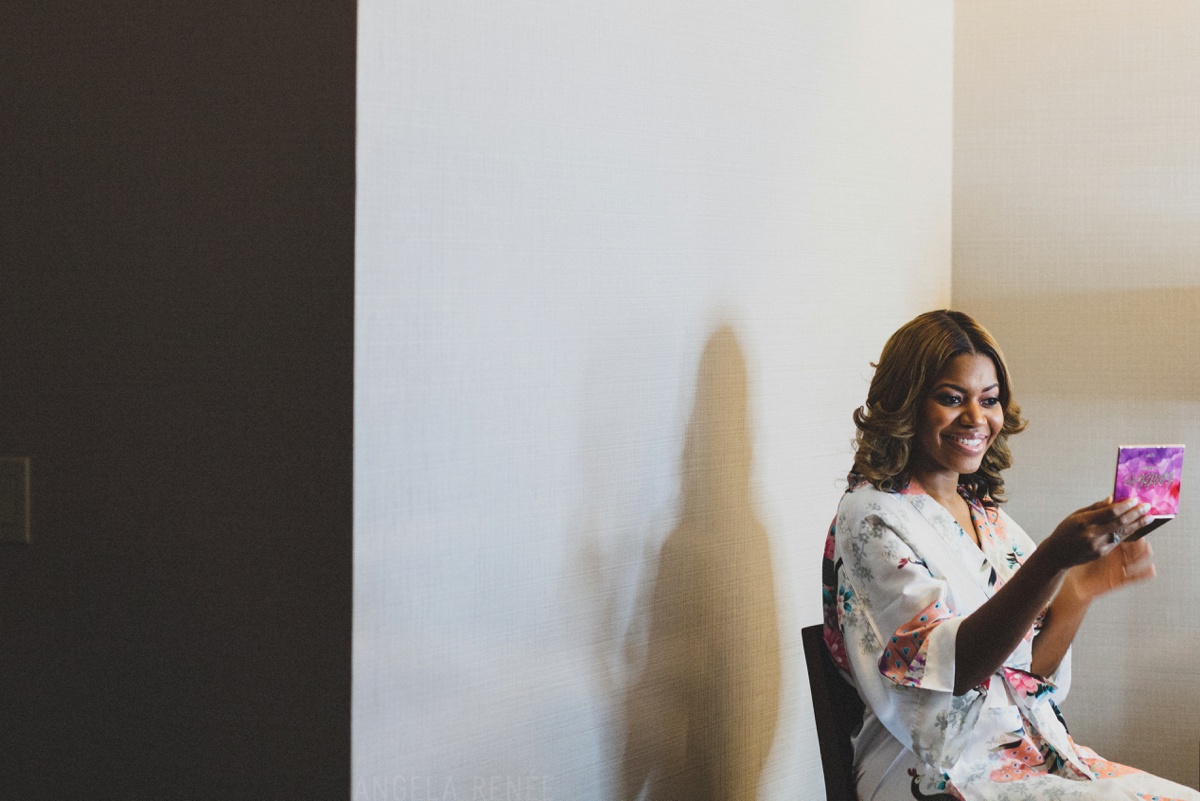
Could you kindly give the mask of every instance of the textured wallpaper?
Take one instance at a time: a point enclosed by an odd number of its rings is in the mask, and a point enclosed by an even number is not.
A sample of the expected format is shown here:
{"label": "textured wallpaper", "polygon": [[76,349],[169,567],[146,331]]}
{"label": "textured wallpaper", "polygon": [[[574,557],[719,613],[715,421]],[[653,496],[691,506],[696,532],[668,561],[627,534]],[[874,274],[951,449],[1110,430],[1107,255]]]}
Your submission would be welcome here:
{"label": "textured wallpaper", "polygon": [[871,368],[887,335],[910,316],[950,302],[952,22],[950,2],[507,2],[362,2],[359,6],[353,733],[353,800],[415,799],[820,799],[823,787],[798,629],[819,620],[819,559],[850,459],[851,411],[864,398]]}
{"label": "textured wallpaper", "polygon": [[1031,422],[1028,431],[1015,439],[1009,510],[1037,540],[1047,535],[1064,515],[1110,492],[1118,444],[1186,442],[1191,452],[1184,476],[1180,518],[1152,534],[1159,578],[1103,599],[1094,607],[1076,642],[1075,678],[1065,712],[1075,738],[1107,756],[1197,787],[1200,733],[1200,581],[1200,525],[1195,510],[1200,448],[1200,380],[1194,351],[1200,336],[1200,55],[1200,4],[1192,2],[1004,2],[956,3],[954,179],[954,304],[979,318],[998,338],[1011,363],[1017,396]]}

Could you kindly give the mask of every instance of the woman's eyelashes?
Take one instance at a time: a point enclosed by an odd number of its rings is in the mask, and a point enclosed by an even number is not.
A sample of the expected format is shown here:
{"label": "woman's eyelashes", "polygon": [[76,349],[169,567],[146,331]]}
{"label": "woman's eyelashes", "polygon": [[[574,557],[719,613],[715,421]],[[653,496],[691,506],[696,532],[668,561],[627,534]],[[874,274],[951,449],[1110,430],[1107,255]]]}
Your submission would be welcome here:
{"label": "woman's eyelashes", "polygon": [[[942,393],[934,396],[935,401],[944,406],[957,406],[962,404],[964,400],[962,396],[950,393]],[[993,408],[999,404],[1000,400],[999,396],[992,396],[983,398],[979,401],[980,405],[986,408]]]}

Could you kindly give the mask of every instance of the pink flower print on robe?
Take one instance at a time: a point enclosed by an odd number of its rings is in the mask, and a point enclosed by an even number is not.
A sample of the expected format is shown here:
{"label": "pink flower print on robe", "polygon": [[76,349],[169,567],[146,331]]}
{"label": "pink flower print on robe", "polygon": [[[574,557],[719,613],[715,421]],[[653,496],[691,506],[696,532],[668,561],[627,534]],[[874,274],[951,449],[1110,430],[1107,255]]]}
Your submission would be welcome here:
{"label": "pink flower print on robe", "polygon": [[1042,677],[1035,674],[1005,666],[1002,670],[1005,681],[1017,696],[1026,699],[1037,699],[1055,687],[1053,683]]}
{"label": "pink flower print on robe", "polygon": [[1046,764],[1045,753],[1022,731],[1012,732],[1013,740],[991,749],[997,752],[1000,759],[1000,765],[990,773],[991,781],[1004,782],[1023,780],[1042,771],[1037,770]]}
{"label": "pink flower print on robe", "polygon": [[928,606],[898,629],[891,637],[878,664],[880,673],[899,685],[918,687],[925,673],[928,637],[936,625],[954,616],[944,599],[939,599]]}

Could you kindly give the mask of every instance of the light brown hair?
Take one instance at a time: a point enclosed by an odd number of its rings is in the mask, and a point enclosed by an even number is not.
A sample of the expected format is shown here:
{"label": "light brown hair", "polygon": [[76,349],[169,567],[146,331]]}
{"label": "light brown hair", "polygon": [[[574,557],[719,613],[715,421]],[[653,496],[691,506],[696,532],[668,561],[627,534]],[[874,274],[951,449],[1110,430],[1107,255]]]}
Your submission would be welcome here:
{"label": "light brown hair", "polygon": [[973,498],[1001,503],[1005,500],[1002,473],[1013,462],[1007,438],[1025,429],[1026,421],[1020,417],[1020,408],[1013,398],[1009,373],[1000,348],[991,335],[968,315],[958,311],[942,310],[924,313],[898,329],[888,340],[877,364],[865,404],[853,413],[856,431],[854,472],[882,491],[901,490],[911,479],[913,447],[922,406],[932,390],[933,383],[954,357],[963,354],[986,354],[995,365],[1005,422],[975,473],[961,477],[961,482]]}

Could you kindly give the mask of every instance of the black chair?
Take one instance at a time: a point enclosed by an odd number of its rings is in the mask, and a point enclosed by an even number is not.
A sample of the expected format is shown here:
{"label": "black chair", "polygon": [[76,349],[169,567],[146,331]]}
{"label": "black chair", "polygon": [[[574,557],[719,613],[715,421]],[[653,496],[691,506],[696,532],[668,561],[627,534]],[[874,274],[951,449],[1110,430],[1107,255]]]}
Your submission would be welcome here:
{"label": "black chair", "polygon": [[864,706],[856,690],[843,679],[832,659],[824,642],[822,624],[804,627],[801,632],[809,678],[825,784],[827,801],[857,801],[851,736],[861,724]]}

